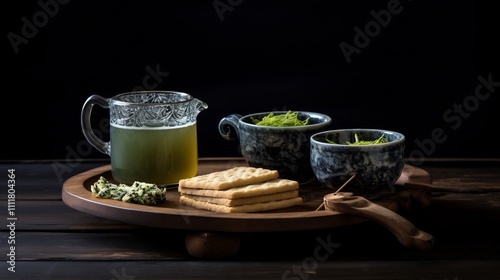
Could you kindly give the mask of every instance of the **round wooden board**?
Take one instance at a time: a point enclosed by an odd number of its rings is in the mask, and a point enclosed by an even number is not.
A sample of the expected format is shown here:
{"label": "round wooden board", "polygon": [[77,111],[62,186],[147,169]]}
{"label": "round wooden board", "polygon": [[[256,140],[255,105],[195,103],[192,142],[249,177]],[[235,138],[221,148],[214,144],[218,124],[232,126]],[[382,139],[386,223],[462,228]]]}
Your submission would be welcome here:
{"label": "round wooden board", "polygon": [[[62,192],[62,199],[68,206],[85,213],[108,219],[136,225],[172,229],[221,232],[265,232],[311,230],[346,226],[365,222],[366,218],[325,210],[315,211],[321,204],[325,195],[333,191],[321,187],[318,181],[300,186],[299,194],[303,199],[303,205],[278,210],[253,213],[220,213],[197,209],[179,204],[179,194],[176,187],[168,189],[165,202],[155,206],[142,205],[94,197],[90,190],[90,186],[102,176],[113,182],[110,165],[105,165],[73,176],[64,182]],[[239,158],[208,158],[199,160],[198,175],[230,168],[236,166],[245,166],[246,162]],[[430,174],[421,169],[407,165],[397,184],[402,185],[407,182],[424,183],[431,183]],[[397,211],[397,204],[395,200],[390,198],[392,194],[374,202],[381,205],[393,211]]]}

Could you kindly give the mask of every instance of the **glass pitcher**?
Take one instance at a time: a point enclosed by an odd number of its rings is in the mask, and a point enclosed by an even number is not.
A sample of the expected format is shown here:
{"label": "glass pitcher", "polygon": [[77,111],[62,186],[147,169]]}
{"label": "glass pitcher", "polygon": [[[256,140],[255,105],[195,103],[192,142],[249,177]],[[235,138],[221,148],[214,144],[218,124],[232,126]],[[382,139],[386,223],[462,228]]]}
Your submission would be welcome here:
{"label": "glass pitcher", "polygon": [[[81,114],[81,124],[83,133],[89,143],[99,151],[111,157],[111,170],[113,178],[120,183],[131,184],[136,181],[166,185],[178,184],[179,179],[192,177],[196,175],[198,166],[197,129],[196,120],[199,113],[208,108],[206,103],[186,93],[173,91],[137,91],[119,94],[108,99],[98,95],[91,95],[84,103]],[[105,141],[96,136],[91,125],[91,114],[94,104],[109,110],[110,142]]]}

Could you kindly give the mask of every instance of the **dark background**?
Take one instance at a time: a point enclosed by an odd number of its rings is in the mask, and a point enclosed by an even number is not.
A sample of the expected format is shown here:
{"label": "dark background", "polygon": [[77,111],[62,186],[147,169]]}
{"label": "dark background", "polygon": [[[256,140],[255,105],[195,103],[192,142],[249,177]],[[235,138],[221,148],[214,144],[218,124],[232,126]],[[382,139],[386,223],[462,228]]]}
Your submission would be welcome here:
{"label": "dark background", "polygon": [[[316,111],[330,115],[333,119],[332,128],[370,127],[400,131],[407,136],[406,156],[422,155],[426,158],[445,157],[500,157],[498,131],[500,86],[493,86],[488,96],[480,100],[474,95],[480,76],[500,83],[497,10],[485,1],[399,1],[400,13],[392,14],[390,22],[378,30],[374,29],[370,41],[347,61],[339,46],[342,42],[355,46],[355,26],[364,31],[366,25],[375,22],[371,11],[379,12],[395,1],[228,1],[140,1],[136,0],[80,1],[35,1],[9,1],[3,4],[4,52],[3,66],[4,86],[2,101],[3,139],[1,160],[31,159],[108,158],[88,145],[80,129],[80,111],[85,99],[93,93],[108,97],[142,86],[150,68],[162,73],[156,79],[148,80],[150,89],[185,91],[206,102],[209,108],[198,115],[199,157],[239,156],[238,143],[223,140],[216,129],[220,118],[233,113],[245,114],[274,110],[297,110]],[[11,43],[13,34],[23,37],[24,17],[31,23],[38,20],[38,26],[22,44]],[[437,142],[432,139],[434,129],[443,130],[447,140]],[[456,105],[465,106],[465,114],[445,114]],[[39,3],[51,3],[52,16],[45,12]],[[481,91],[485,96],[488,92],[484,87]]]}

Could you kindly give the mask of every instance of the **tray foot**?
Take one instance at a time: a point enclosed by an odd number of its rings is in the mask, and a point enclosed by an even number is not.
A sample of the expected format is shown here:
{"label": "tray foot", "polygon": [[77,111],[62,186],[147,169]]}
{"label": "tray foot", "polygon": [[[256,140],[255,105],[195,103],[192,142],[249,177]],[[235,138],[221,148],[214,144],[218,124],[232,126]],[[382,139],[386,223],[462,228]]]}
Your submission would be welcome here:
{"label": "tray foot", "polygon": [[232,257],[238,252],[240,245],[240,238],[238,235],[226,233],[206,232],[187,232],[185,239],[185,245],[188,252],[192,257],[207,259],[216,259]]}

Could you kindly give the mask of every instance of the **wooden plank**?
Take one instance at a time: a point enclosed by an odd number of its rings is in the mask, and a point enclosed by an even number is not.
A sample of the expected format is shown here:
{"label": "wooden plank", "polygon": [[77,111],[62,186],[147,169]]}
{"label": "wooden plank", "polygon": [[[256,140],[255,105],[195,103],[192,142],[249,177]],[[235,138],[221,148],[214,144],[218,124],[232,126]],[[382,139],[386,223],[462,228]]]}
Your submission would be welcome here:
{"label": "wooden plank", "polygon": [[81,212],[69,207],[60,200],[54,201],[16,201],[16,230],[33,230],[46,231],[63,230],[67,231],[90,230],[105,230],[130,229],[137,228],[137,226],[101,218]]}
{"label": "wooden plank", "polygon": [[[436,244],[431,250],[424,252],[407,248],[401,245],[394,235],[377,223],[366,223],[349,227],[315,231],[260,233],[243,233],[238,235],[242,240],[237,254],[230,259],[236,261],[255,261],[264,260],[268,261],[301,260],[311,256],[317,250],[330,255],[332,259],[356,261],[362,260],[411,261],[448,259],[459,260],[475,259],[479,260],[500,259],[498,254],[500,227],[488,227],[489,225],[477,225],[474,233],[457,229],[457,225],[448,225],[447,229],[436,227],[434,222],[426,223],[419,221],[418,226],[431,232],[436,238]],[[152,228],[114,231],[77,231],[73,232],[59,231],[44,232],[26,231],[16,231],[16,259],[20,261],[47,260],[77,260],[81,261],[100,260],[154,260],[195,259],[187,253],[184,243],[187,232]],[[7,240],[8,232],[0,232],[0,240]],[[1,261],[7,261],[7,255],[0,256]]]}
{"label": "wooden plank", "polygon": [[[81,162],[45,161],[40,162],[22,161],[9,163],[5,162],[0,163],[0,170],[15,169],[15,189],[16,201],[23,200],[44,200],[61,199],[61,189],[64,181],[73,176],[80,173],[93,168],[110,163],[103,161]],[[8,192],[0,192],[0,200],[6,200]]]}
{"label": "wooden plank", "polygon": [[[185,249],[184,242],[185,233],[177,231],[170,231],[158,229],[149,229],[143,228],[143,230],[112,232],[16,232],[16,260],[21,261],[44,260],[77,260],[81,261],[96,260],[174,260],[185,259],[189,257]],[[8,258],[6,254],[0,254],[1,261],[7,261]],[[6,233],[1,233],[2,240],[7,240]]]}
{"label": "wooden plank", "polygon": [[286,279],[376,279],[399,280],[430,279],[466,280],[471,279],[493,280],[498,278],[500,271],[497,260],[433,260],[413,262],[401,261],[320,261],[312,258],[308,259],[276,262],[239,262],[225,261],[211,262],[189,261],[89,261],[85,262],[73,261],[38,261],[18,262],[15,274],[8,272],[3,264],[0,271],[0,279],[32,279],[35,274],[37,279],[62,279],[66,280],[79,279],[112,279],[116,280],[135,279],[181,279],[185,280],[212,279],[239,279],[243,280]]}
{"label": "wooden plank", "polygon": [[464,192],[477,193],[500,192],[500,166],[492,167],[472,167],[461,167],[457,168],[449,167],[422,167],[429,173],[433,180],[432,185],[433,191],[452,192]]}

